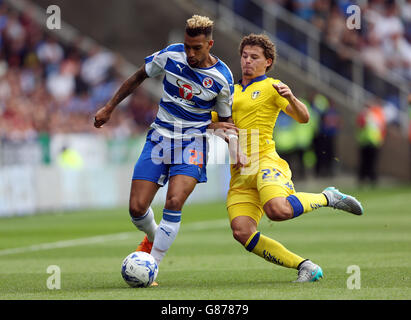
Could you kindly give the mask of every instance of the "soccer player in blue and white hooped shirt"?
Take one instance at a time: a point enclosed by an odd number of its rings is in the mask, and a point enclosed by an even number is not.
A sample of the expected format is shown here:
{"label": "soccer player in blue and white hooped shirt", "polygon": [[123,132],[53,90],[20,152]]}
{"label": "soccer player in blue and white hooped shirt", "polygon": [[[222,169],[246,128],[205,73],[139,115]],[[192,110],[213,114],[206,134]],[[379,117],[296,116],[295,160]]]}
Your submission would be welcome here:
{"label": "soccer player in blue and white hooped shirt", "polygon": [[[214,43],[212,36],[213,22],[207,17],[195,15],[186,22],[184,44],[173,44],[145,58],[145,63],[135,74],[125,81],[109,102],[96,113],[94,126],[99,128],[108,121],[115,107],[147,78],[163,75],[163,92],[157,116],[148,133],[145,146],[135,166],[132,181],[129,208],[132,221],[138,229],[147,233],[137,250],[151,253],[159,264],[176,236],[180,226],[182,208],[186,200],[198,183],[206,182],[206,165],[207,151],[206,130],[211,121],[211,111],[217,111],[220,121],[224,123],[220,129],[227,133],[226,138],[231,137],[236,129],[231,120],[231,109],[233,90],[233,77],[229,68],[218,58],[209,53]],[[168,180],[169,184],[161,223],[157,225],[150,205],[156,193]]]}

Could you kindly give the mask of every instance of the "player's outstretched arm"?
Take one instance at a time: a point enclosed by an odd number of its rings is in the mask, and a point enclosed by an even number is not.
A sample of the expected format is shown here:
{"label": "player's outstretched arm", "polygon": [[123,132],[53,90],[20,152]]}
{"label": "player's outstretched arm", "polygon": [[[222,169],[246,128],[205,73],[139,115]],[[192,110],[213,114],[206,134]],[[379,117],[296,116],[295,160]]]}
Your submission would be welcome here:
{"label": "player's outstretched arm", "polygon": [[290,88],[286,85],[282,83],[273,84],[274,89],[279,93],[279,95],[285,98],[289,101],[289,105],[287,106],[285,111],[289,115],[299,123],[307,123],[310,117],[309,112],[307,108],[304,103],[294,96]]}
{"label": "player's outstretched arm", "polygon": [[104,124],[109,121],[111,114],[117,105],[122,101],[136,89],[148,76],[145,70],[145,65],[143,64],[134,74],[123,83],[114,95],[109,101],[106,105],[97,111],[94,120],[94,126],[99,129]]}

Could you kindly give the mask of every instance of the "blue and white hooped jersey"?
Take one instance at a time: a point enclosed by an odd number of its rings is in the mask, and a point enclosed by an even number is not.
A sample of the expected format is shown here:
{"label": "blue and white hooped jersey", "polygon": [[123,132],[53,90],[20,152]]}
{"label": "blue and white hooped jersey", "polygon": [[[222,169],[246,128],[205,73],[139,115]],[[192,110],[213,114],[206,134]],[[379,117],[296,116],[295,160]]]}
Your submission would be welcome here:
{"label": "blue and white hooped jersey", "polygon": [[201,135],[205,135],[207,126],[211,123],[211,111],[216,111],[222,118],[231,116],[232,99],[234,90],[233,77],[229,68],[219,58],[216,64],[208,68],[191,68],[186,59],[184,44],[174,44],[145,58],[145,71],[149,77],[155,77],[164,74],[163,85],[163,92],[156,119],[150,126],[165,137],[177,139]]}

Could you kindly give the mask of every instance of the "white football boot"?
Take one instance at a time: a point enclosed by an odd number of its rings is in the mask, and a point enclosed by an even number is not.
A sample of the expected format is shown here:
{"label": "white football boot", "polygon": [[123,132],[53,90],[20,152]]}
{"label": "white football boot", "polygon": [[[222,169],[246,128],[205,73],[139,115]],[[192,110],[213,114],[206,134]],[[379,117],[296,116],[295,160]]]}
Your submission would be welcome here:
{"label": "white football boot", "polygon": [[305,261],[301,263],[298,269],[298,276],[297,280],[293,281],[294,283],[313,282],[317,281],[318,280],[323,277],[323,272],[320,266],[319,266],[315,264],[311,261],[309,260],[305,260]]}
{"label": "white football boot", "polygon": [[341,193],[339,190],[334,187],[328,187],[321,192],[326,196],[328,202],[328,206],[337,209],[345,211],[357,215],[363,215],[363,208],[361,204],[355,197],[345,194]]}

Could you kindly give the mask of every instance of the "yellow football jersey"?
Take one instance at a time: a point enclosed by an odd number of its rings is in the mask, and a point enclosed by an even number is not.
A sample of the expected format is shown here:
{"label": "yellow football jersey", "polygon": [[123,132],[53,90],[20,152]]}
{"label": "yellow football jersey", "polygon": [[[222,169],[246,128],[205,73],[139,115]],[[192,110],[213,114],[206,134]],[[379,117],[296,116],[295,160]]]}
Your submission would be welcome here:
{"label": "yellow football jersey", "polygon": [[[257,150],[256,147],[258,138],[258,152],[261,156],[275,151],[275,144],[273,140],[273,131],[279,112],[285,109],[289,103],[287,99],[279,95],[277,91],[271,86],[281,81],[264,75],[254,79],[251,83],[244,87],[240,84],[235,84],[232,109],[232,117],[235,125],[240,129],[243,129],[243,135],[246,129],[247,139],[240,139],[243,151],[247,150],[247,155],[255,154]],[[248,144],[245,146],[245,140]]]}
{"label": "yellow football jersey", "polygon": [[[240,130],[240,144],[243,151],[248,156],[250,163],[246,168],[236,169],[231,165],[231,173],[230,188],[227,198],[227,206],[229,207],[234,204],[247,202],[253,203],[262,210],[262,206],[265,202],[273,197],[272,190],[266,186],[277,186],[276,196],[287,196],[295,191],[291,179],[291,172],[287,162],[279,157],[275,149],[275,143],[273,139],[273,131],[278,116],[281,110],[285,111],[289,103],[288,100],[279,95],[272,85],[281,81],[264,75],[256,78],[244,88],[241,84],[235,85],[232,109],[232,116],[234,123]],[[268,191],[267,196],[263,191]]]}

